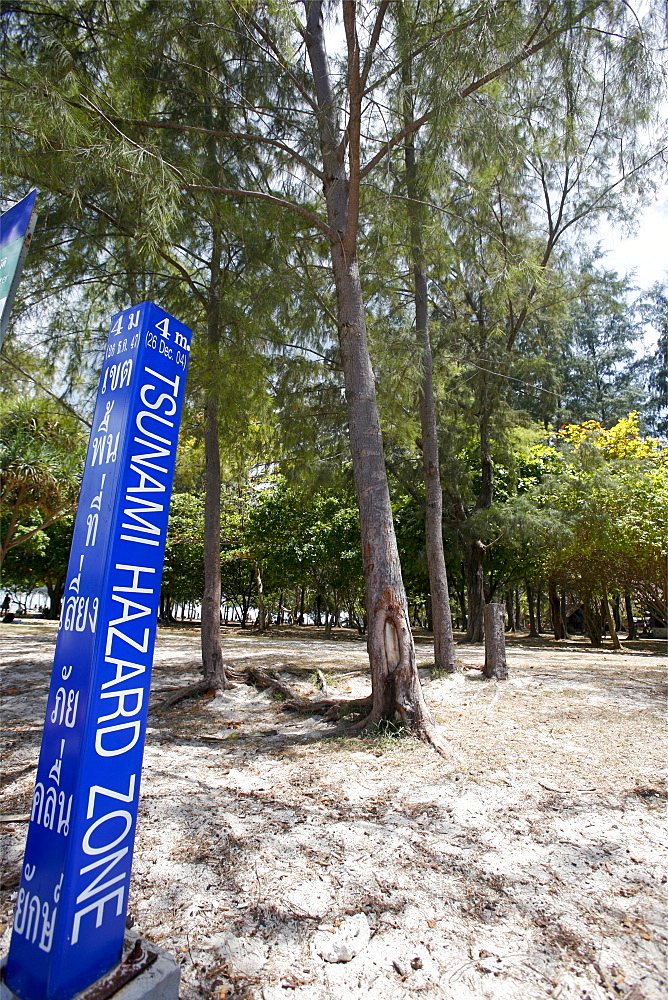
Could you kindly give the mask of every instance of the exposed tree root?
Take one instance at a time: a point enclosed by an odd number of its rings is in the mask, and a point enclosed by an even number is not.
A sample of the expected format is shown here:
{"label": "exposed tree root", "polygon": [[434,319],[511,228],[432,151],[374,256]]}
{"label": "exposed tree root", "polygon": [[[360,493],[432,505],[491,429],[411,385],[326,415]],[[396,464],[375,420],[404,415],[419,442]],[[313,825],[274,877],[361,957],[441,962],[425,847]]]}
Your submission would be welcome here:
{"label": "exposed tree root", "polygon": [[[406,730],[430,746],[440,755],[445,758],[455,758],[459,763],[464,764],[464,759],[448,740],[439,734],[432,718],[428,716],[415,720],[401,719],[399,724],[405,726]],[[349,735],[358,735],[374,726],[379,724],[386,717],[379,712],[372,710],[366,717],[351,726],[346,728]],[[372,701],[371,697],[365,701],[371,707]]]}
{"label": "exposed tree root", "polygon": [[420,726],[414,729],[415,735],[428,745],[432,747],[439,755],[445,758],[450,758],[454,757],[461,765],[465,764],[465,760],[462,756],[453,746],[450,742],[438,733],[435,724],[432,722],[427,723],[423,720]]}
{"label": "exposed tree root", "polygon": [[354,700],[327,698],[312,700],[301,696],[274,671],[270,674],[261,668],[253,666],[248,669],[248,676],[260,687],[269,688],[278,691],[286,700],[282,703],[282,708],[307,714],[316,714],[323,715],[324,721],[337,721],[343,716],[348,714],[362,712],[371,707],[372,699]]}
{"label": "exposed tree root", "polygon": [[[247,672],[248,681],[261,688],[275,690],[284,698],[281,707],[285,710],[310,715],[322,715],[324,721],[341,722],[338,732],[342,735],[358,735],[381,722],[385,716],[373,708],[373,695],[360,699],[338,699],[330,697],[312,699],[302,696],[275,671],[269,672],[257,666],[250,666]],[[401,718],[400,723],[445,758],[454,758],[463,764],[464,760],[455,748],[437,732],[437,728],[429,715],[416,719]],[[175,691],[153,708],[150,712],[162,712],[186,699],[205,696],[214,697],[217,691],[203,680],[192,685]],[[352,715],[361,715],[362,719],[351,725],[345,725],[345,718]],[[227,671],[226,678],[239,680],[241,676]],[[326,693],[326,683],[318,671],[319,679]]]}
{"label": "exposed tree root", "polygon": [[178,689],[158,704],[151,707],[150,712],[161,712],[184,700],[206,694],[210,691],[214,691],[209,686],[208,682],[201,681],[184,688]]}
{"label": "exposed tree root", "polygon": [[[340,732],[352,735],[358,735],[380,722],[383,716],[373,709],[373,695],[363,699],[352,700],[327,698],[314,700],[301,696],[274,671],[270,673],[259,667],[253,666],[248,669],[249,678],[260,687],[273,689],[280,693],[285,699],[282,705],[283,709],[302,713],[322,715],[324,721],[341,722],[346,716],[362,714],[363,718],[354,724],[341,727]],[[423,717],[418,720],[401,720],[406,727],[443,757],[456,759],[463,764],[464,760],[455,748],[437,732],[437,728],[429,716]]]}
{"label": "exposed tree root", "polygon": [[156,705],[149,708],[149,714],[156,712],[162,712],[184,700],[203,696],[211,698],[215,697],[219,690],[226,690],[235,686],[235,681],[240,681],[242,676],[226,668],[225,675],[225,688],[217,688],[211,685],[208,680],[202,680],[183,688],[177,689]]}

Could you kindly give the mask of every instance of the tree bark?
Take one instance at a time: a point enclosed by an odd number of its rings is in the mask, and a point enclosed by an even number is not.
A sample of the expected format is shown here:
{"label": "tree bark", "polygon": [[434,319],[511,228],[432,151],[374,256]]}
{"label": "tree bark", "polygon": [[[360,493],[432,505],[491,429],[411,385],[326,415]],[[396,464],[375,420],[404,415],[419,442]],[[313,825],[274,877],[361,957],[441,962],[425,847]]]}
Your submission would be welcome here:
{"label": "tree bark", "polygon": [[[484,559],[486,548],[480,539],[474,536],[470,537],[465,549],[464,566],[467,583],[468,603],[468,617],[467,642],[482,642],[484,635],[484,609],[486,604],[484,584]],[[481,463],[481,487],[475,506],[476,511],[488,509],[492,505],[494,494],[494,471],[491,453],[489,426],[489,414],[485,408],[489,401],[484,401],[479,428]],[[461,500],[458,506],[463,511]]]}
{"label": "tree bark", "polygon": [[253,560],[253,569],[255,578],[257,594],[258,610],[257,628],[260,633],[264,632],[266,627],[266,610],[264,598],[263,585],[260,565],[257,560]]}
{"label": "tree bark", "polygon": [[536,627],[538,635],[540,635],[542,631],[542,623],[541,619],[542,613],[542,592],[539,587],[537,592],[536,599]]}
{"label": "tree bark", "polygon": [[510,633],[515,631],[515,619],[513,605],[513,592],[507,589],[505,597],[505,608],[507,619],[507,629]]}
{"label": "tree bark", "polygon": [[535,603],[535,597],[533,588],[527,583],[526,584],[527,599],[529,618],[529,638],[538,638],[539,634],[536,624]]}
{"label": "tree bark", "polygon": [[560,609],[562,625],[564,634],[564,638],[569,638],[567,612],[566,593],[562,591],[560,602]]}
{"label": "tree bark", "polygon": [[468,608],[466,641],[472,643],[481,643],[484,638],[484,614],[485,602],[483,568],[484,546],[479,539],[473,538],[465,545],[464,564],[467,588]]}
{"label": "tree bark", "polygon": [[628,625],[628,631],[627,640],[633,640],[637,639],[637,631],[633,615],[633,611],[631,595],[626,591],[624,595],[626,613]]}
{"label": "tree bark", "polygon": [[[204,522],[204,589],[201,611],[201,643],[204,680],[212,690],[223,690],[229,686],[223,661],[220,633],[221,578],[220,555],[220,503],[221,483],[218,402],[215,386],[208,389],[204,417],[205,473],[206,482]],[[221,237],[219,229],[214,229],[211,262],[211,281],[209,295],[207,342],[210,366],[215,372],[218,362],[218,348],[220,336],[220,291]]]}
{"label": "tree bark", "polygon": [[461,625],[461,629],[466,632],[467,629],[467,624],[468,620],[467,615],[467,609],[465,589],[465,575],[462,563],[462,581],[460,586],[457,590],[457,595],[460,609]]}
{"label": "tree bark", "polygon": [[[338,102],[332,88],[323,32],[324,10],[321,0],[305,0],[307,19],[305,39],[315,87],[332,262],[337,298],[340,352],[343,371],[354,479],[359,509],[369,635],[368,644],[372,683],[372,710],[362,725],[372,724],[383,718],[398,719],[441,750],[434,724],[425,703],[419,680],[393,522],[373,373],[370,359],[357,255],[357,241],[360,183],[360,134],[363,99],[354,3],[342,3],[348,53],[348,127],[344,138],[339,122]],[[350,178],[344,160],[347,148],[350,167]]]}
{"label": "tree bark", "polygon": [[616,629],[618,633],[622,628],[620,609],[620,596],[618,592],[611,603],[611,609]]}
{"label": "tree bark", "polygon": [[494,678],[498,680],[506,680],[508,675],[506,656],[504,610],[504,604],[490,603],[485,606],[484,613],[485,649],[484,675],[488,678]]}
{"label": "tree bark", "polygon": [[617,632],[613,616],[611,611],[607,593],[607,587],[604,585],[603,589],[602,610],[609,629],[612,642],[613,649],[621,649],[621,644]]}
{"label": "tree bark", "polygon": [[46,587],[49,598],[49,608],[45,617],[50,620],[58,620],[60,617],[66,577],[63,575],[55,581],[47,582]]}
{"label": "tree bark", "polygon": [[[422,234],[422,215],[419,197],[414,138],[411,134],[405,146],[406,179],[413,265],[416,335],[421,354],[422,376],[419,395],[419,412],[421,428],[421,447],[426,501],[425,524],[426,550],[430,588],[434,643],[434,668],[453,672],[457,670],[448,583],[443,543],[443,500],[439,465],[438,436],[433,386],[433,361],[430,337],[427,276]],[[406,93],[405,125],[412,121],[412,100],[407,86]]]}
{"label": "tree bark", "polygon": [[586,596],[583,602],[584,608],[584,623],[585,633],[588,637],[592,646],[597,648],[602,646],[602,621],[601,614],[596,601],[588,596]]}
{"label": "tree bark", "polygon": [[551,582],[548,585],[548,594],[553,632],[555,639],[559,640],[565,638],[565,632],[562,619],[561,610],[561,604],[555,583]]}

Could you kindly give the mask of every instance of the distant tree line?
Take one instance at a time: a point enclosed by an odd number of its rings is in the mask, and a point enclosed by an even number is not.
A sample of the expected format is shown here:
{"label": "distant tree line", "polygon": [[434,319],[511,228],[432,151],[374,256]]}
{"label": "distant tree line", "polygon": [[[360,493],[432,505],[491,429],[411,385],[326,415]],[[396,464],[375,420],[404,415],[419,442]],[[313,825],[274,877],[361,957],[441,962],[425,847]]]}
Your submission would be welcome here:
{"label": "distant tree line", "polygon": [[[486,602],[504,602],[508,630],[565,637],[569,633],[585,633],[593,645],[600,645],[606,630],[616,645],[620,629],[637,638],[636,617],[656,628],[666,628],[668,509],[668,450],[660,441],[640,434],[637,412],[606,428],[597,420],[567,425],[541,441],[538,430],[519,441],[507,467],[498,468],[498,498],[477,525],[488,551],[484,584]],[[221,496],[221,606],[226,609],[224,621],[262,629],[283,624],[323,626],[325,636],[344,624],[365,635],[367,622],[356,502],[350,491],[292,485],[282,476],[265,474],[223,489]],[[204,586],[205,493],[201,489],[175,493],[172,502],[161,598],[161,619],[165,623],[193,615],[201,603]],[[46,586],[51,602],[50,617],[57,617],[63,592],[73,520],[71,514],[43,527],[7,554],[3,585],[18,592]],[[433,630],[424,523],[424,497],[418,487],[412,494],[396,490],[393,509],[412,625]],[[464,540],[446,509],[443,540],[451,592],[451,615],[456,628],[466,632],[468,611],[464,569]],[[22,528],[43,519],[32,507]],[[189,462],[187,441],[180,456],[185,467]]]}

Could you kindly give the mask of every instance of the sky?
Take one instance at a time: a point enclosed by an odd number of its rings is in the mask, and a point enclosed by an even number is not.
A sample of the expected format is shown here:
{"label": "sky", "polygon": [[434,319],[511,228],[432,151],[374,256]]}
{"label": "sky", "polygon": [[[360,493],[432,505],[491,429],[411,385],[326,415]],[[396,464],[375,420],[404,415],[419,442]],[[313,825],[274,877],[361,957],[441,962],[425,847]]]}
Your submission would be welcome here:
{"label": "sky", "polygon": [[[656,202],[646,207],[640,212],[636,231],[633,236],[626,235],[620,225],[612,226],[606,222],[601,223],[596,232],[589,235],[588,241],[593,247],[597,242],[605,253],[604,262],[605,266],[618,272],[620,277],[628,273],[639,292],[646,290],[657,281],[668,281],[668,188],[663,187]],[[658,336],[657,332],[651,325],[647,325],[642,340],[638,346],[639,353],[655,350]]]}
{"label": "sky", "polygon": [[595,234],[591,234],[587,241],[593,244],[598,242],[603,251],[607,251],[604,261],[607,267],[616,271],[621,275],[634,272],[633,283],[643,290],[649,288],[655,281],[668,280],[668,189],[664,188],[660,193],[659,199],[652,205],[646,207],[640,214],[636,233],[632,236],[625,236],[621,226],[611,226],[607,223],[601,224]]}

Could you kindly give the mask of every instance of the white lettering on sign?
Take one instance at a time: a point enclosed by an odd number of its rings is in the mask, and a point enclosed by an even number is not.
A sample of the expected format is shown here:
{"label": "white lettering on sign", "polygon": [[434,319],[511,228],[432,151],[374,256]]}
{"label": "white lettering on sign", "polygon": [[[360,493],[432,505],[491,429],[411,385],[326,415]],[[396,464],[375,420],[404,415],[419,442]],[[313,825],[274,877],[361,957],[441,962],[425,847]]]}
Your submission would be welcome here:
{"label": "white lettering on sign", "polygon": [[64,724],[67,728],[74,728],[76,721],[76,717],[80,693],[79,690],[73,689],[66,690],[62,685],[56,692],[55,705],[51,714],[51,722],[58,725]]}
{"label": "white lettering on sign", "polygon": [[[104,488],[105,479],[107,474],[102,472],[101,479],[100,488],[100,492],[93,498],[90,505],[90,509],[95,509],[99,511],[101,509],[101,505]],[[83,559],[83,555],[81,558]]]}
{"label": "white lettering on sign", "polygon": [[140,465],[154,470],[166,474],[168,470],[163,466],[155,464],[154,462],[149,460],[161,458],[169,456],[171,450],[160,447],[135,435],[134,442],[144,447],[151,449],[151,451],[144,454],[132,456],[132,462],[136,465]]}
{"label": "white lettering on sign", "polygon": [[104,372],[101,390],[101,394],[105,395],[108,389],[114,391],[119,388],[129,385],[132,371],[133,362],[131,358],[127,358],[123,363],[113,364],[107,367]]}
{"label": "white lettering on sign", "polygon": [[86,522],[87,526],[87,533],[85,543],[86,547],[95,545],[98,527],[99,514],[95,513],[96,514],[88,514]]}
{"label": "white lettering on sign", "polygon": [[[129,880],[131,859],[129,844],[122,845],[132,830],[132,813],[126,809],[118,809],[117,804],[134,802],[137,785],[137,774],[130,774],[127,792],[98,785],[91,786],[88,796],[86,819],[91,821],[84,832],[81,845],[84,853],[96,859],[80,868],[79,876],[93,875],[77,895],[76,904],[84,903],[96,896],[100,897],[77,910],[74,915],[71,944],[76,944],[79,939],[82,918],[95,912],[95,927],[99,928],[103,924],[105,905],[116,899],[116,916],[121,915],[126,885],[117,884]],[[94,819],[98,804],[106,811]],[[117,867],[127,858],[120,871]],[[113,886],[117,886],[111,891],[107,891]]]}
{"label": "white lettering on sign", "polygon": [[99,598],[95,597],[91,602],[90,598],[72,596],[67,598],[64,603],[60,627],[67,631],[73,631],[83,632],[88,628],[94,633],[96,629],[97,618],[99,607]]}
{"label": "white lettering on sign", "polygon": [[98,432],[107,432],[111,412],[115,404],[115,400],[107,400],[106,406],[105,413],[97,429]]}
{"label": "white lettering on sign", "polygon": [[63,790],[59,792],[52,786],[48,789],[45,796],[43,782],[38,782],[35,787],[32,801],[31,820],[66,837],[69,833],[73,794],[67,796]]}
{"label": "white lettering on sign", "polygon": [[[101,727],[96,730],[95,749],[99,756],[104,757],[112,757],[119,756],[128,752],[136,745],[139,739],[141,727],[141,721],[138,720],[134,722],[130,722],[112,726]],[[109,746],[104,746],[104,738],[109,734],[122,732],[127,736],[128,742],[123,743],[119,746],[115,745]],[[129,730],[127,734],[124,731]]]}
{"label": "white lettering on sign", "polygon": [[168,331],[169,327],[169,318],[165,317],[163,320],[156,322],[155,326],[160,332],[161,337],[169,339],[170,335]]}
{"label": "white lettering on sign", "polygon": [[178,395],[178,389],[180,382],[180,376],[178,375],[172,380],[161,374],[156,372],[147,366],[145,366],[145,372],[157,378],[172,388],[172,392],[175,397]]}
{"label": "white lettering on sign", "polygon": [[174,421],[167,419],[176,413],[177,406],[175,398],[180,382],[180,376],[170,379],[146,367],[145,372],[170,388],[172,393],[163,392],[156,383],[148,382],[140,388],[140,398],[146,409],[139,411],[135,420],[136,427],[142,436],[135,435],[132,442],[150,451],[133,454],[130,459],[130,469],[138,478],[127,487],[125,499],[127,505],[123,512],[126,518],[120,528],[134,533],[120,535],[120,539],[143,545],[159,546],[164,525],[155,524],[151,517],[164,513],[164,505],[147,499],[139,494],[167,492],[167,484],[146,470],[167,475],[167,467],[153,461],[169,456],[176,443],[163,433],[163,428],[174,429]]}
{"label": "white lettering on sign", "polygon": [[15,913],[13,928],[16,933],[35,943],[42,923],[38,946],[42,951],[49,953],[52,946],[56,920],[57,906],[52,909],[47,901],[42,902],[39,896],[28,892],[22,887],[19,891]]}
{"label": "white lettering on sign", "polygon": [[123,903],[125,891],[125,886],[121,886],[100,899],[77,911],[74,915],[71,943],[73,945],[78,943],[81,921],[85,915],[94,912],[96,913],[95,928],[101,927],[103,921],[105,904],[114,899],[117,899],[116,910],[116,916],[120,916],[123,910]]}
{"label": "white lettering on sign", "polygon": [[188,352],[190,351],[190,346],[187,339],[184,335],[179,332],[174,332],[174,341],[176,346]]}
{"label": "white lettering on sign", "polygon": [[[141,504],[143,506],[126,507],[123,512],[126,517],[131,518],[133,523],[129,522],[123,522],[121,526],[123,528],[141,532],[153,535],[160,536],[160,527],[153,524],[140,515],[154,513],[161,513],[164,509],[164,505],[155,503],[142,497],[133,498],[137,504]],[[146,539],[142,539],[143,543],[158,545],[158,540],[149,541]],[[128,537],[121,534],[121,538],[125,539]],[[128,495],[125,500],[129,499]]]}
{"label": "white lettering on sign", "polygon": [[113,869],[130,851],[127,846],[111,854],[107,857],[99,859],[80,869],[80,874],[86,874],[96,869],[101,869],[90,884],[78,895],[76,900],[77,904],[89,899],[102,889],[106,889],[125,878],[127,871],[121,871],[111,878],[103,881]]}
{"label": "white lettering on sign", "polygon": [[74,592],[78,596],[80,587],[82,570],[84,559],[84,555],[81,553],[79,563],[79,573],[71,579],[68,589]]}
{"label": "white lettering on sign", "polygon": [[120,432],[115,435],[115,439],[112,434],[104,434],[92,440],[93,451],[92,466],[116,462]]}
{"label": "white lettering on sign", "polygon": [[[148,665],[136,662],[136,653],[129,653],[134,659],[127,659],[129,646],[140,653],[148,653],[150,627],[142,628],[143,636],[139,640],[129,633],[127,626],[131,623],[153,615],[151,606],[134,599],[133,595],[154,595],[154,587],[142,586],[144,574],[156,574],[155,568],[134,565],[116,564],[115,569],[131,575],[129,581],[115,584],[112,588],[111,599],[119,605],[119,616],[110,620],[107,627],[105,654],[105,663],[115,667],[114,675],[102,683],[100,689],[100,701],[109,701],[108,711],[98,716],[95,743],[96,752],[103,757],[119,756],[127,752],[135,746],[139,738],[141,725],[134,717],[139,715],[143,706],[144,688],[118,686],[145,673]],[[129,719],[133,721],[105,725],[101,723],[113,723],[118,719]]]}
{"label": "white lettering on sign", "polygon": [[124,586],[114,585],[112,589],[112,593],[129,593],[152,594],[155,588],[147,588],[138,586],[140,574],[144,573],[155,574],[156,570],[155,568],[121,564],[116,564],[115,568],[119,570],[124,570],[132,573],[132,582],[131,586]]}

